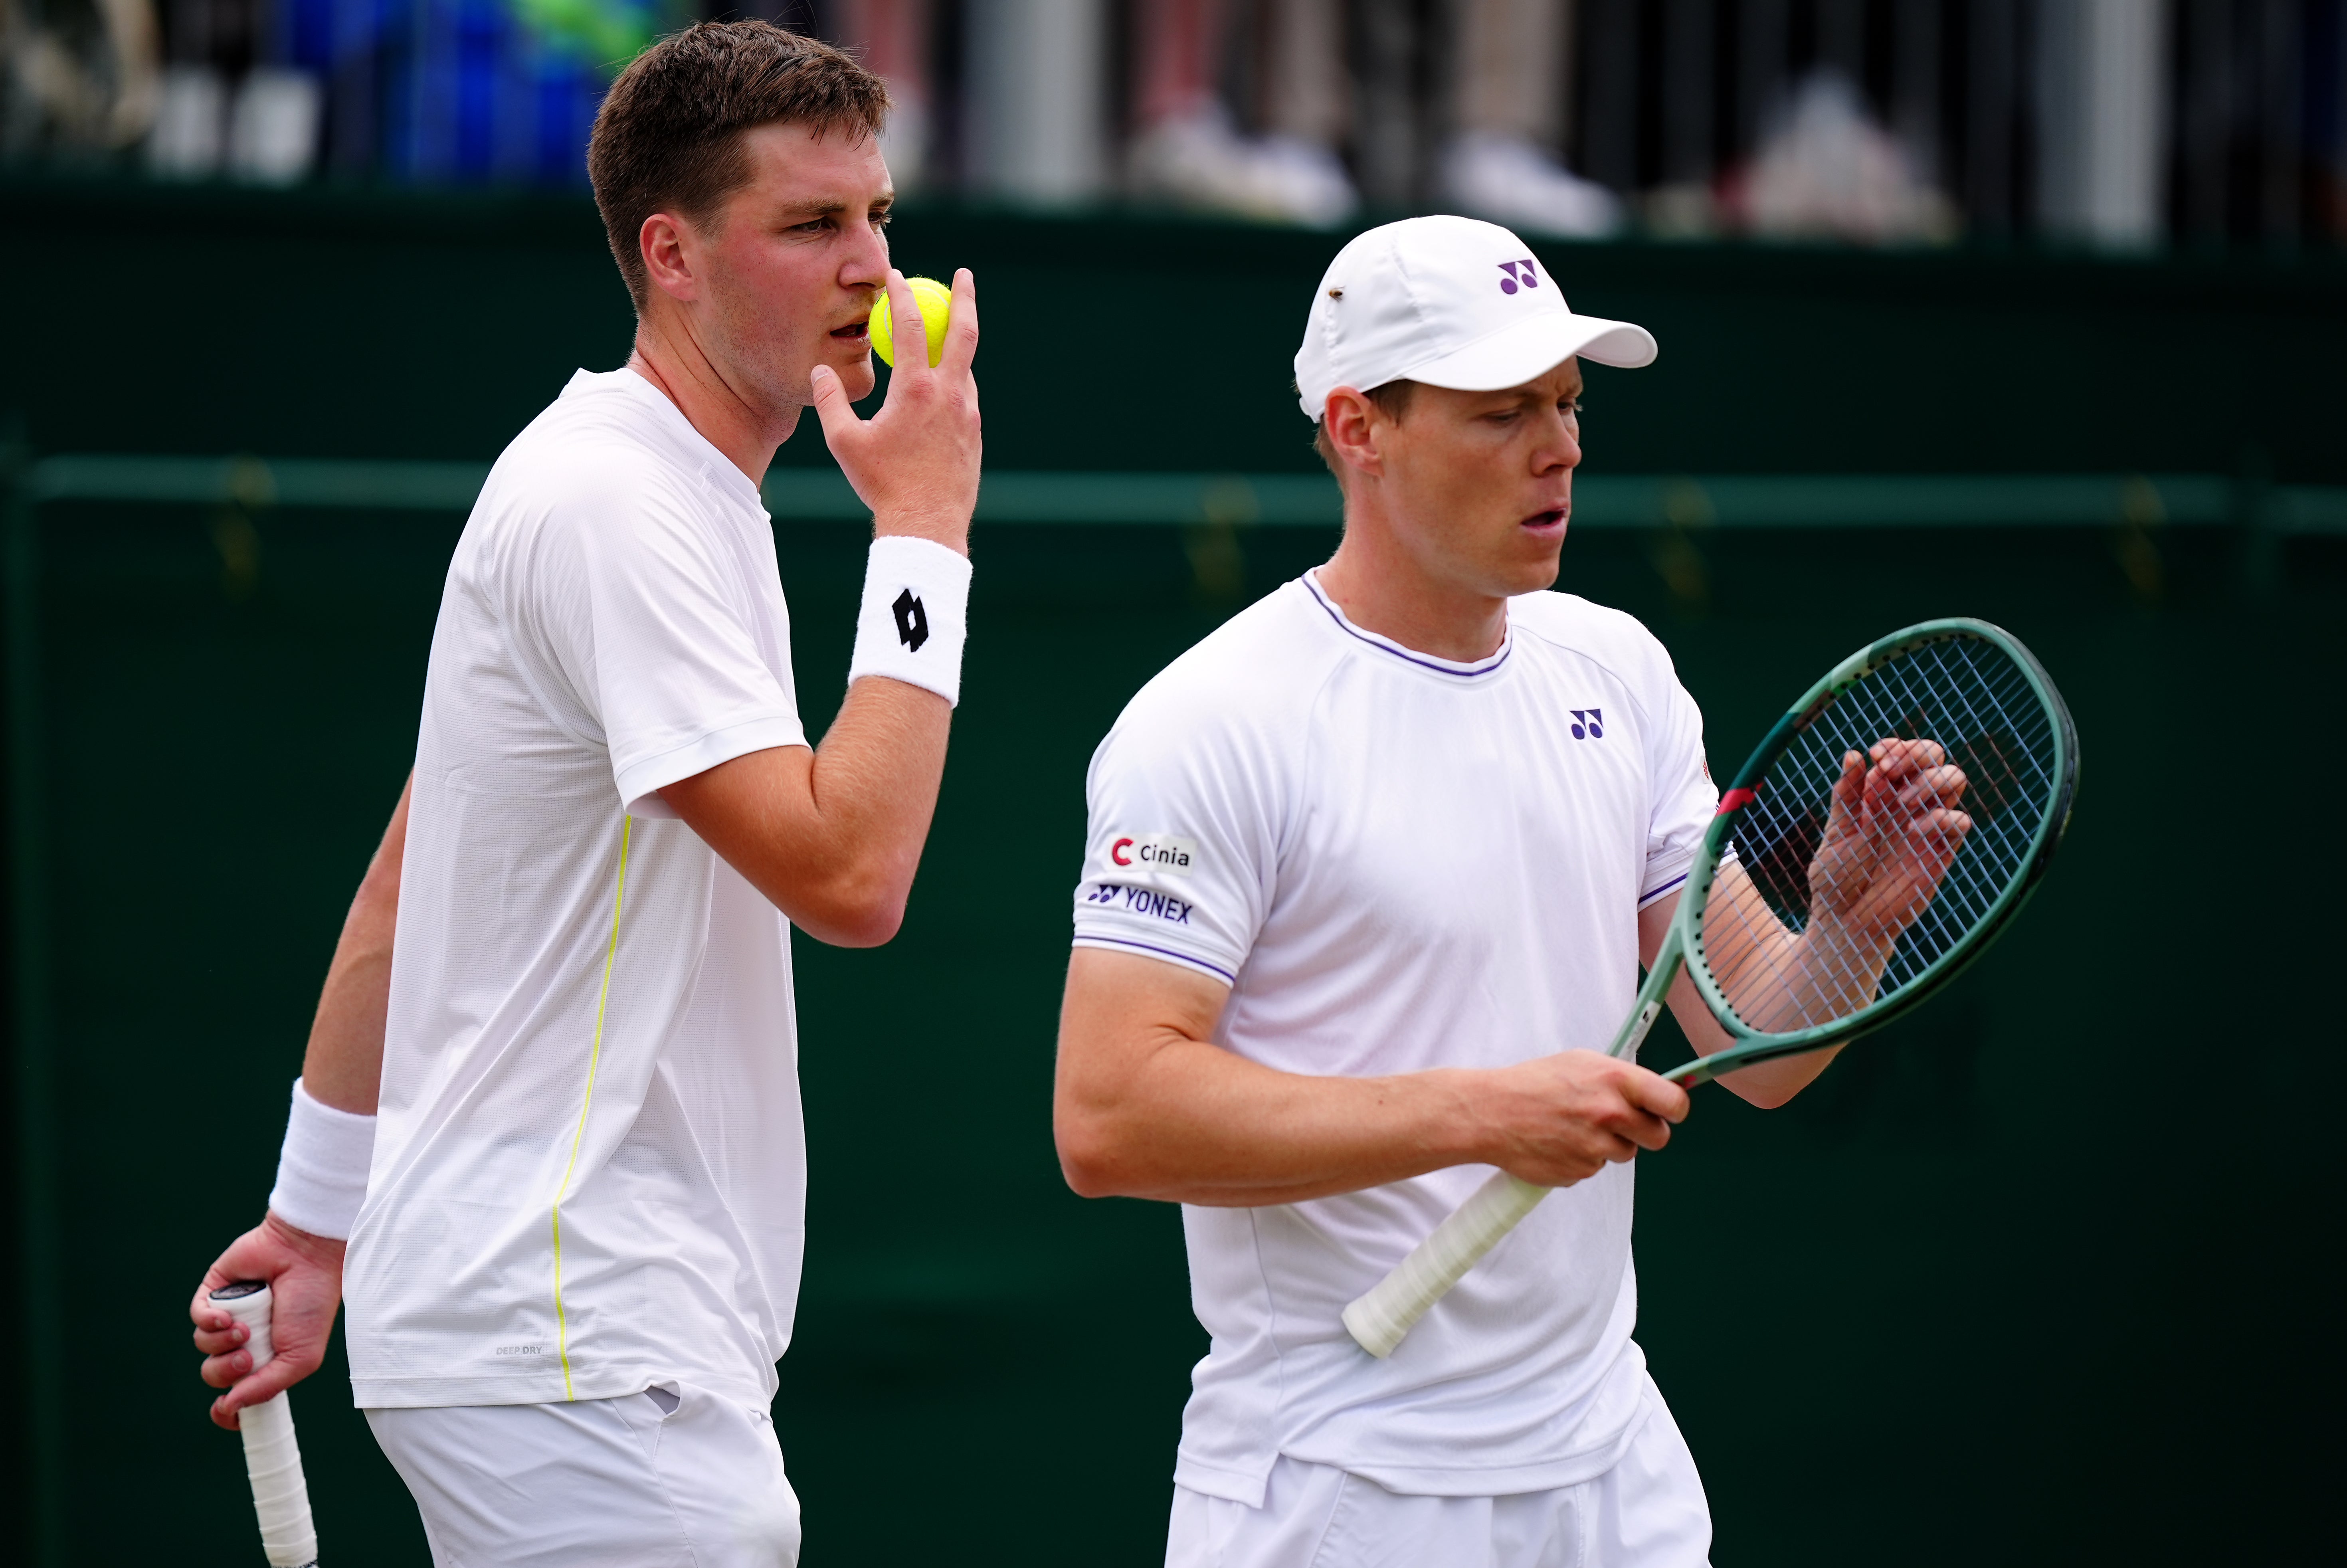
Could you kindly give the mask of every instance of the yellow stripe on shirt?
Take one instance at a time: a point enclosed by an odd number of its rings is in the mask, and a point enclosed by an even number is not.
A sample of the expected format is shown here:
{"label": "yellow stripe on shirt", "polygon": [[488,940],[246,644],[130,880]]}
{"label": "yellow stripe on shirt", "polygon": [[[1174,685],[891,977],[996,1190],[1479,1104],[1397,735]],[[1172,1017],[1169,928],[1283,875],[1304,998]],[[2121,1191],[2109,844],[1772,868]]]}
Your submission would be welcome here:
{"label": "yellow stripe on shirt", "polygon": [[591,1041],[585,1091],[568,1166],[551,1211],[553,1247],[554,1302],[558,1323],[559,1351],[567,1401],[575,1399],[567,1345],[567,1321],[562,1302],[559,1205],[572,1181],[592,1099],[619,932],[632,819],[624,815],[611,927]]}

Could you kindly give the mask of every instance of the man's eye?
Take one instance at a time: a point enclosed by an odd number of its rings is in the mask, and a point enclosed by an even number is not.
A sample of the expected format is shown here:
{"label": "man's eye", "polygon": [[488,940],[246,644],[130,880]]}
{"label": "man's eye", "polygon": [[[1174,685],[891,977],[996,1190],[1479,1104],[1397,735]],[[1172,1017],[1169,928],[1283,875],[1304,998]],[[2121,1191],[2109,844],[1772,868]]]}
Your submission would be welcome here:
{"label": "man's eye", "polygon": [[794,231],[806,233],[818,232],[828,227],[830,222],[829,218],[819,218],[794,226]]}

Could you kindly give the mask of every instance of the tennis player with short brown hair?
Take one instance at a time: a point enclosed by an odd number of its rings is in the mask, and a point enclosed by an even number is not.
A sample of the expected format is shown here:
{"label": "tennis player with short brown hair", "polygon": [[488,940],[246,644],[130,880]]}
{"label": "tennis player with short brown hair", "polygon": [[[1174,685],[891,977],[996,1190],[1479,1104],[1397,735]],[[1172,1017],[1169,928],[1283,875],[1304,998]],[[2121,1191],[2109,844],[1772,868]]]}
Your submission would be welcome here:
{"label": "tennis player with short brown hair", "polygon": [[[799,1510],[768,1415],[799,1283],[805,1181],[788,927],[841,946],[877,945],[897,931],[933,812],[958,685],[979,453],[974,283],[956,277],[951,329],[936,366],[883,231],[894,191],[876,138],[889,106],[880,82],[841,52],[757,22],[695,26],[651,48],[619,77],[597,121],[589,172],[640,324],[624,369],[578,374],[495,465],[455,554],[434,641],[415,771],[345,924],[313,1027],[268,1215],[211,1266],[190,1310],[220,1424],[317,1368],[343,1297],[355,1399],[417,1500],[437,1563],[776,1565],[798,1556]],[[876,524],[846,702],[818,747],[801,728],[774,547],[758,482],[808,405]],[[203,1292],[237,1278],[272,1285],[277,1359],[255,1373],[243,1333]],[[849,406],[874,388],[866,323],[881,289],[891,290],[901,367],[872,420]]]}

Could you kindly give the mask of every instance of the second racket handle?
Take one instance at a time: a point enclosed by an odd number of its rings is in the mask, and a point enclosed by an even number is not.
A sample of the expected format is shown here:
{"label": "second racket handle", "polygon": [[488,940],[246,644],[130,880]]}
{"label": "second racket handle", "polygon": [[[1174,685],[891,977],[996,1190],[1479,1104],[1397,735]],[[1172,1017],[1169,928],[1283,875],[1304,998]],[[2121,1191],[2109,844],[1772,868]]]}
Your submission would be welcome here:
{"label": "second racket handle", "polygon": [[[312,1568],[318,1559],[317,1541],[288,1396],[282,1392],[238,1413],[265,1557],[273,1568]],[[245,1282],[212,1293],[210,1299],[250,1330],[247,1344],[256,1368],[273,1358],[272,1293],[266,1285]]]}
{"label": "second racket handle", "polygon": [[1552,1189],[1522,1181],[1504,1172],[1497,1172],[1381,1281],[1347,1307],[1342,1317],[1348,1330],[1362,1348],[1379,1359],[1389,1356],[1427,1311],[1454,1286],[1478,1261],[1522,1220]]}

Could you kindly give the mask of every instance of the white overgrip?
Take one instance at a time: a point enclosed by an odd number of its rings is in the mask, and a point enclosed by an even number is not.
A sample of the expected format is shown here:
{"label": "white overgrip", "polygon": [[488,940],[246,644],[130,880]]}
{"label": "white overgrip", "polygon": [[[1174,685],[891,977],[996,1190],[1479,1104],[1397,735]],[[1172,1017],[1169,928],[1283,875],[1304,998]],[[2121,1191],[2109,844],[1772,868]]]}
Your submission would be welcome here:
{"label": "white overgrip", "polygon": [[[264,1553],[272,1568],[313,1568],[317,1560],[317,1542],[288,1395],[281,1393],[238,1413]],[[249,1329],[248,1346],[256,1369],[274,1358],[271,1326],[273,1297],[267,1285],[252,1288],[234,1285],[212,1295],[211,1300]]]}
{"label": "white overgrip", "polygon": [[[1490,1179],[1381,1281],[1347,1307],[1342,1318],[1351,1337],[1374,1357],[1388,1358],[1419,1320],[1490,1250],[1532,1211],[1550,1190],[1499,1172]],[[1683,962],[1689,907],[1684,904],[1610,1052],[1616,1058],[1632,1061],[1665,1004],[1665,996]]]}
{"label": "white overgrip", "polygon": [[1487,1253],[1524,1218],[1552,1189],[1523,1181],[1505,1172],[1497,1172],[1375,1286],[1351,1303],[1342,1316],[1347,1329],[1362,1348],[1381,1359],[1390,1355],[1419,1320]]}

